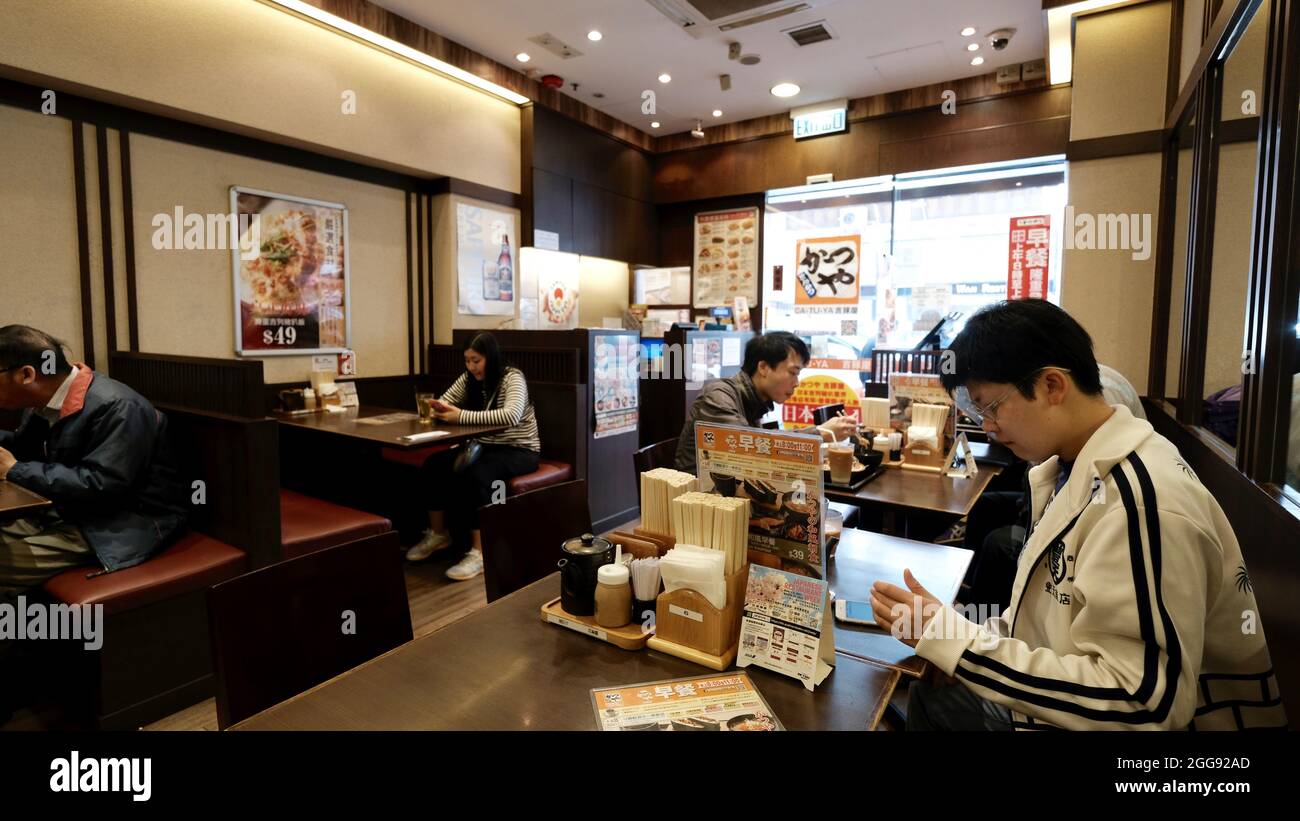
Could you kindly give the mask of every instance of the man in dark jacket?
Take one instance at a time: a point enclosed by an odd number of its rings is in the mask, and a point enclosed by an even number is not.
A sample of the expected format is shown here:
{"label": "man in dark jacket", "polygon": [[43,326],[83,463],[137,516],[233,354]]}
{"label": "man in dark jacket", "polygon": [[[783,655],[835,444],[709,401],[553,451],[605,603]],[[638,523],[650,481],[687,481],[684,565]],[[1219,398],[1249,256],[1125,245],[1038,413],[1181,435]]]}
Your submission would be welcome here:
{"label": "man in dark jacket", "polygon": [[24,411],[17,430],[0,432],[0,478],[39,494],[53,502],[53,508],[15,520],[0,520],[0,598],[33,587],[71,567],[99,564],[108,572],[140,564],[184,530],[187,493],[171,461],[166,444],[166,420],[147,400],[125,385],[93,372],[86,364],[69,364],[59,340],[26,325],[0,327],[0,409]]}
{"label": "man in dark jacket", "polygon": [[[758,428],[761,418],[773,409],[774,404],[788,401],[798,386],[800,373],[810,360],[809,349],[800,338],[787,332],[777,331],[755,336],[747,344],[741,371],[727,378],[716,380],[706,385],[694,402],[680,436],[675,458],[675,469],[691,473],[696,473],[695,422],[700,421]],[[839,416],[817,427],[824,439],[842,439],[856,429],[856,423],[847,416]]]}

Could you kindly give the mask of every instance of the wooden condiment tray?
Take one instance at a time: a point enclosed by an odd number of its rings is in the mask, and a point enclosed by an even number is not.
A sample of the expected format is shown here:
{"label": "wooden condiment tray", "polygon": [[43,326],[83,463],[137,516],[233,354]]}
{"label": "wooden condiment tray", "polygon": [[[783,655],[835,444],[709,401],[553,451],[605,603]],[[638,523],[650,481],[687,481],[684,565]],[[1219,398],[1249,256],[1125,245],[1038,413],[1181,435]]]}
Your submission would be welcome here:
{"label": "wooden condiment tray", "polygon": [[570,614],[563,610],[560,598],[556,598],[543,605],[540,611],[543,621],[573,630],[629,651],[643,650],[654,631],[646,630],[638,623],[633,622],[618,628],[608,628],[599,626],[593,616],[578,616]]}

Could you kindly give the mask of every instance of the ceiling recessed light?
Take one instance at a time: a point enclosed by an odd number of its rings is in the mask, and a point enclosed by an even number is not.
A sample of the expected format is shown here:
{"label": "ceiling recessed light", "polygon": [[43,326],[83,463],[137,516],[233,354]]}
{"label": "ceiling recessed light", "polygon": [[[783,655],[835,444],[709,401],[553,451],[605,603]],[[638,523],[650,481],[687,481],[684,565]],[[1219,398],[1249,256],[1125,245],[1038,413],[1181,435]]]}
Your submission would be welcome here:
{"label": "ceiling recessed light", "polygon": [[721,117],[724,113],[720,110],[714,109],[716,110],[713,110],[712,114],[715,118],[717,117]]}
{"label": "ceiling recessed light", "polygon": [[659,83],[666,84],[670,82],[672,78],[668,73],[663,73],[658,76]]}
{"label": "ceiling recessed light", "polygon": [[654,121],[651,123],[651,127],[656,129],[660,127],[660,123],[658,121]]}
{"label": "ceiling recessed light", "polygon": [[587,35],[587,37],[590,41],[597,42],[603,39],[603,35],[600,31],[596,30],[591,30]]}
{"label": "ceiling recessed light", "polygon": [[526,63],[531,59],[530,55],[524,52],[521,52],[516,55],[516,59],[520,62]]}
{"label": "ceiling recessed light", "polygon": [[976,57],[971,60],[971,66],[981,66],[984,62],[984,57]]}
{"label": "ceiling recessed light", "polygon": [[978,51],[981,46],[977,43],[972,43],[967,45],[967,50],[971,52]]}
{"label": "ceiling recessed light", "polygon": [[800,93],[800,87],[792,83],[779,83],[771,88],[770,91],[774,96],[785,98],[792,97]]}
{"label": "ceiling recessed light", "polygon": [[969,27],[962,28],[961,35],[966,37],[974,35],[976,32],[976,27]]}

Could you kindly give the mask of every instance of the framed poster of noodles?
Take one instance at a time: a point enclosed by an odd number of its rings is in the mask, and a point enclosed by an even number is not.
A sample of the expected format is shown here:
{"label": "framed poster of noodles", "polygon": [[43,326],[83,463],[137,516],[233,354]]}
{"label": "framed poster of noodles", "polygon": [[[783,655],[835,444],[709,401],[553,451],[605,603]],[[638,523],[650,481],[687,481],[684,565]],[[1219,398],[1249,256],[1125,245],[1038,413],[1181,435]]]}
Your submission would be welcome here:
{"label": "framed poster of noodles", "polygon": [[292,355],[341,352],[351,347],[350,288],[348,254],[348,213],[345,205],[232,186],[230,191],[233,231],[239,231],[238,243],[232,243],[235,338],[236,353],[245,356]]}

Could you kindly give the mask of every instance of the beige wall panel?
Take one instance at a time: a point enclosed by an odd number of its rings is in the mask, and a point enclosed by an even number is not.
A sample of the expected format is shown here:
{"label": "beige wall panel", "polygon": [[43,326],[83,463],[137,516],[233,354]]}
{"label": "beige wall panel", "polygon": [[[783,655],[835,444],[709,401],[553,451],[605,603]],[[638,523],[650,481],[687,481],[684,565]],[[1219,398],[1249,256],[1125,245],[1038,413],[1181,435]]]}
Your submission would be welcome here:
{"label": "beige wall panel", "polygon": [[1158,153],[1071,163],[1069,173],[1069,200],[1074,209],[1076,222],[1082,214],[1139,214],[1150,215],[1151,237],[1147,237],[1149,256],[1144,260],[1133,260],[1133,249],[1066,249],[1063,254],[1061,304],[1091,335],[1098,360],[1121,371],[1142,395],[1147,389],[1155,263],[1154,238],[1161,160]]}
{"label": "beige wall panel", "polygon": [[1184,87],[1199,53],[1202,43],[1201,34],[1203,23],[1203,16],[1206,0],[1175,0],[1175,2],[1183,2],[1183,11],[1179,85],[1180,91]]}
{"label": "beige wall panel", "polygon": [[1076,24],[1072,97],[1071,141],[1161,129],[1164,122],[1169,39],[1170,7],[1168,2],[1141,4],[1109,12],[1079,17]]}
{"label": "beige wall panel", "polygon": [[[518,107],[254,0],[58,0],[4,0],[4,25],[0,27],[0,55],[12,74],[50,78],[67,87],[81,87],[136,100],[152,108],[184,112],[197,121],[226,124],[284,142],[316,146],[339,155],[373,159],[397,168],[461,178],[513,192],[520,192],[520,119]],[[356,114],[346,115],[341,111],[344,91],[356,92]]]}
{"label": "beige wall panel", "polygon": [[[131,137],[141,350],[146,351],[229,358],[234,358],[233,282],[229,250],[156,250],[152,242],[156,230],[151,221],[157,213],[171,215],[179,204],[186,213],[229,213],[229,187],[234,184],[283,194],[343,203],[348,206],[351,277],[352,343],[358,357],[358,376],[383,376],[407,373],[406,273],[403,192],[393,189],[137,135]],[[265,356],[265,378],[269,382],[304,380],[310,369],[310,356]]]}
{"label": "beige wall panel", "polygon": [[0,106],[0,231],[0,251],[4,252],[0,269],[0,324],[20,323],[38,327],[66,341],[78,359],[84,351],[81,319],[75,195],[72,154],[72,129],[68,120]]}
{"label": "beige wall panel", "polygon": [[627,263],[611,260],[585,256],[581,259],[579,286],[579,327],[603,328],[603,318],[621,318],[628,307],[629,281],[630,271]]}

